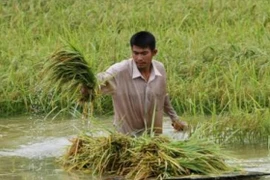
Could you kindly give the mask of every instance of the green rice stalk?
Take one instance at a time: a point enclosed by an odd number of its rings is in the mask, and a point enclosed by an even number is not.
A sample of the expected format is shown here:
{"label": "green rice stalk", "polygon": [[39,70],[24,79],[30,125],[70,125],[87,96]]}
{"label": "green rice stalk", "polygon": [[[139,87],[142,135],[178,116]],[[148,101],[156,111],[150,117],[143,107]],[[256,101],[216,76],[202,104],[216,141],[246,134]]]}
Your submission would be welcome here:
{"label": "green rice stalk", "polygon": [[[46,78],[46,82],[50,83],[49,87],[51,88],[51,84],[54,84],[55,91],[64,96],[64,94],[69,97],[73,97],[78,100],[82,107],[83,111],[83,116],[86,117],[89,115],[88,111],[92,109],[91,104],[89,109],[88,103],[93,101],[95,96],[96,89],[96,79],[94,74],[90,67],[88,66],[87,62],[82,54],[74,47],[71,44],[69,47],[57,51],[49,58],[47,63],[45,67]],[[80,94],[76,96],[73,94]],[[80,93],[77,92],[80,91]]]}
{"label": "green rice stalk", "polygon": [[80,99],[81,102],[86,102],[91,100],[94,98],[96,83],[96,79],[94,74],[88,65],[82,54],[74,47],[70,46],[69,48],[62,50],[56,51],[49,59],[49,64],[46,69],[50,72],[49,74],[49,78],[51,81],[59,84],[59,86],[69,83],[69,91],[73,92],[77,90],[78,88],[82,88],[84,92],[82,92],[82,96]]}

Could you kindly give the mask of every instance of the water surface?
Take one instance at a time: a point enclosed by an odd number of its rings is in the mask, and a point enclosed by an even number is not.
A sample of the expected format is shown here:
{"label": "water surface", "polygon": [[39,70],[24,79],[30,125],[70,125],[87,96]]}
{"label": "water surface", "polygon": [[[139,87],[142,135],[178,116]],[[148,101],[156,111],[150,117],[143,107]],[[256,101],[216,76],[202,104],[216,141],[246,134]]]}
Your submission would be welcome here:
{"label": "water surface", "polygon": [[[62,169],[60,165],[56,161],[60,156],[64,154],[67,148],[70,143],[69,139],[70,139],[83,131],[93,128],[102,130],[103,129],[112,128],[112,119],[111,117],[95,119],[90,119],[91,122],[79,119],[70,119],[64,118],[60,119],[46,119],[38,117],[20,117],[4,119],[5,118],[0,119],[0,179],[11,180],[46,180],[44,179],[53,180],[95,179],[89,175],[77,173],[68,173]],[[228,162],[250,171],[270,172],[270,157],[267,147],[261,146],[239,146],[228,148],[234,155],[237,159]],[[164,128],[164,133],[175,138],[186,138],[185,134],[174,133],[169,121],[165,119]],[[270,177],[263,177],[260,179],[265,179],[270,180]],[[102,131],[96,132],[102,134]]]}

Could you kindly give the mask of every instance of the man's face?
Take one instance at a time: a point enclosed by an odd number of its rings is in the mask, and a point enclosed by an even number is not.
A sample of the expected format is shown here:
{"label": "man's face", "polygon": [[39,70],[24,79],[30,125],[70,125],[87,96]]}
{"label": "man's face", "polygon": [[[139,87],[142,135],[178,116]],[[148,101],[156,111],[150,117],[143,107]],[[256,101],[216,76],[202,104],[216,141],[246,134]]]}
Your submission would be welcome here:
{"label": "man's face", "polygon": [[149,48],[143,48],[133,45],[132,48],[132,55],[133,59],[135,62],[139,70],[142,70],[147,69],[151,67],[152,58],[156,55],[157,51],[156,49],[152,50]]}

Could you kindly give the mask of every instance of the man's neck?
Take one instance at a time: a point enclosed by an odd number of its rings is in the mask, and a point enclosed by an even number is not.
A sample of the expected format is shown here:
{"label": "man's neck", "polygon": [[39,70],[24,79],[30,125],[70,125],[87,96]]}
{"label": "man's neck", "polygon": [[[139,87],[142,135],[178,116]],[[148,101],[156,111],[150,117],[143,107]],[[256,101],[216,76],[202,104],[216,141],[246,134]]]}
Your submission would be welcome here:
{"label": "man's neck", "polygon": [[146,81],[148,81],[150,77],[152,68],[152,65],[147,68],[139,69],[138,68],[139,71],[142,75]]}

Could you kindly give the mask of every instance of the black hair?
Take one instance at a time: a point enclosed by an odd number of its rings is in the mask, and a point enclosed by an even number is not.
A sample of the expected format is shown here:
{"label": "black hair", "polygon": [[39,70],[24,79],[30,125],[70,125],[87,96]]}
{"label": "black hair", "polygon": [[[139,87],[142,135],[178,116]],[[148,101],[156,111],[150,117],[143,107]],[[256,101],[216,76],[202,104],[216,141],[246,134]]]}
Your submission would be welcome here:
{"label": "black hair", "polygon": [[156,46],[156,42],[155,38],[153,34],[147,31],[142,31],[138,32],[131,37],[130,42],[130,46],[132,47],[133,45],[143,48],[151,48],[149,49],[154,50]]}

